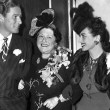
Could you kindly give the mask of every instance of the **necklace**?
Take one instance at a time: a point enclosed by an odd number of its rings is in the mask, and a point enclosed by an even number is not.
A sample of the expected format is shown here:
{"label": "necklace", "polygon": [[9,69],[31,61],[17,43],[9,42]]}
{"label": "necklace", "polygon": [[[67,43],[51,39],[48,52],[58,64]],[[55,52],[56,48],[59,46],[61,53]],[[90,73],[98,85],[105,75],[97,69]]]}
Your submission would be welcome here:
{"label": "necklace", "polygon": [[96,63],[97,65],[98,58],[94,59],[90,56],[89,60],[90,58],[90,63],[91,71],[93,67]]}
{"label": "necklace", "polygon": [[88,73],[88,77],[90,81],[90,83],[89,81],[86,85],[86,88],[89,90],[91,90],[93,82],[93,76],[94,72],[93,67],[96,66],[97,62],[98,62],[98,58],[96,59],[91,58],[93,57],[89,57],[88,65],[89,63],[88,69],[89,69]]}

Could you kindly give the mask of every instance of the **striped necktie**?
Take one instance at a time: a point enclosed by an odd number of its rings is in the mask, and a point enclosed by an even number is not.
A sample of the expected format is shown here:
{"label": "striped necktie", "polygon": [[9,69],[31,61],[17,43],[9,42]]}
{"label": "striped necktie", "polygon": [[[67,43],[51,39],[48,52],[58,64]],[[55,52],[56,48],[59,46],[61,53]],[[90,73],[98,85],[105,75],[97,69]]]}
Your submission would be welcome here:
{"label": "striped necktie", "polygon": [[4,63],[6,61],[6,57],[8,53],[8,46],[7,42],[8,38],[4,38],[3,40],[4,40],[2,47],[2,59]]}

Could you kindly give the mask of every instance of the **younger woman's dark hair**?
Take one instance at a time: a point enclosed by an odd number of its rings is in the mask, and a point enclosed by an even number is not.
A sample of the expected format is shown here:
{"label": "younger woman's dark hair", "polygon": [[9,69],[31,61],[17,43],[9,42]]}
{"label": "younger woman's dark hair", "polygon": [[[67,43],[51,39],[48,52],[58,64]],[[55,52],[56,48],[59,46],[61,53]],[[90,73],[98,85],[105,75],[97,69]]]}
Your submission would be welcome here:
{"label": "younger woman's dark hair", "polygon": [[110,36],[108,31],[106,27],[106,25],[104,21],[102,21],[100,17],[95,17],[93,18],[84,24],[87,25],[84,27],[88,27],[93,35],[93,36],[100,35],[101,39],[100,37],[100,41],[102,45],[103,50],[106,52],[110,52],[110,41],[109,43]]}
{"label": "younger woman's dark hair", "polygon": [[0,14],[4,15],[2,16],[6,16],[6,15],[9,11],[11,7],[16,7],[16,6],[20,7],[20,4],[18,3],[14,0],[13,1],[11,0],[2,0],[4,1],[0,1]]}
{"label": "younger woman's dark hair", "polygon": [[38,30],[34,36],[35,36],[35,39],[37,39],[37,37],[40,31],[45,28],[48,28],[52,30],[56,39],[56,43],[59,44],[61,42],[62,38],[62,36],[59,30],[57,29],[59,28],[55,28],[57,27],[53,24],[46,26],[44,26]]}

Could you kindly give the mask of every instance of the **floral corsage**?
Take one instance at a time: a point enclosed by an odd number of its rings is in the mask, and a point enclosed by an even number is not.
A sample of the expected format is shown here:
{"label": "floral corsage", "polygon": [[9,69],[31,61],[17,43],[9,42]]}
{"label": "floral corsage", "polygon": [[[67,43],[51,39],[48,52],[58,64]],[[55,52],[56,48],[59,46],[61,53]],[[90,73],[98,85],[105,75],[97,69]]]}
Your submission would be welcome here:
{"label": "floral corsage", "polygon": [[108,72],[107,70],[107,76],[110,72],[110,53],[107,53],[106,58],[106,62]]}
{"label": "floral corsage", "polygon": [[70,62],[68,58],[68,54],[69,54],[68,50],[64,49],[66,48],[58,47],[57,49],[52,56],[48,59],[48,63],[44,68],[39,71],[39,73],[43,73],[39,76],[42,78],[43,82],[46,82],[46,85],[49,87],[51,87],[52,83],[53,85],[57,85],[55,84],[59,81],[63,83],[64,81],[62,77],[61,78],[60,74],[58,74],[59,69],[63,66],[67,69],[68,69]]}

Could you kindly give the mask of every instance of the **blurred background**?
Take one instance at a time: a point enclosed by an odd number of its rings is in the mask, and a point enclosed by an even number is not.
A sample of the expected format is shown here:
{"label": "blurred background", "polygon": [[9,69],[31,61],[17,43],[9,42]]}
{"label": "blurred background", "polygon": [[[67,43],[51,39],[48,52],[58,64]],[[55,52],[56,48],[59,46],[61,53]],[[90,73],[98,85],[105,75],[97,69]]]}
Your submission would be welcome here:
{"label": "blurred background", "polygon": [[73,52],[73,53],[78,49],[80,48],[80,44],[78,42],[78,38],[76,34],[72,29],[72,19],[70,17],[70,9],[73,7],[78,7],[78,5],[86,1],[93,7],[95,11],[94,14],[96,16],[102,17],[102,19],[106,22],[107,26],[107,27],[110,33],[110,1],[110,0],[17,0],[21,5],[22,6],[23,16],[23,26],[22,24],[20,34],[24,37],[31,39],[29,35],[28,34],[29,31],[32,18],[41,13],[41,11],[42,11],[47,8],[53,8],[55,11],[55,19],[54,23],[59,29],[62,34],[62,40],[61,45],[66,47],[74,51]]}

